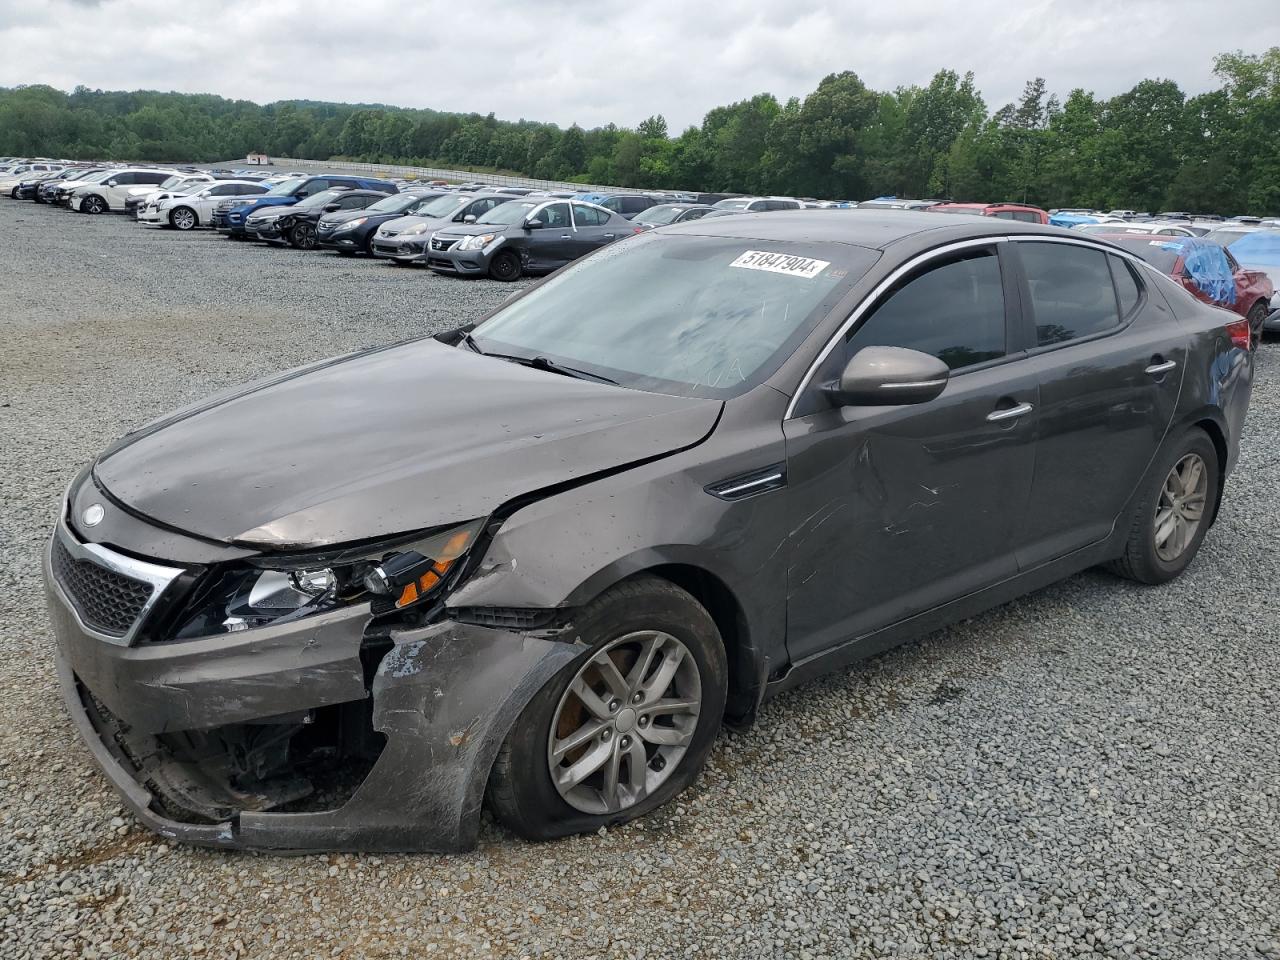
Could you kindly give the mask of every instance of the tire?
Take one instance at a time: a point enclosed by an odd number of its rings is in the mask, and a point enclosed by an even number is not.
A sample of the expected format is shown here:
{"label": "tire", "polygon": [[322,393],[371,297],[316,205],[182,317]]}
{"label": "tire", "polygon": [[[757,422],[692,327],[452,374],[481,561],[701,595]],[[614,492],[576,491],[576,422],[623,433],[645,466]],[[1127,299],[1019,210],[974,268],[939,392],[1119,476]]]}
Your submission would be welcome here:
{"label": "tire", "polygon": [[[1166,583],[1179,576],[1195,557],[1214,517],[1221,466],[1215,446],[1202,428],[1192,428],[1166,447],[1158,458],[1130,518],[1128,538],[1122,556],[1108,565],[1111,571],[1126,578],[1150,585]],[[1184,489],[1193,457],[1202,465],[1202,475],[1190,494]],[[1196,516],[1193,528],[1187,515],[1194,512]],[[1168,523],[1174,524],[1170,533]]]}
{"label": "tire", "polygon": [[96,215],[101,214],[106,212],[108,208],[105,200],[97,195],[88,195],[81,203],[79,212]]}
{"label": "tire", "polygon": [[1251,349],[1256,349],[1261,342],[1264,334],[1263,325],[1269,313],[1267,301],[1258,300],[1250,309],[1247,315],[1249,325]]}
{"label": "tire", "polygon": [[490,261],[488,271],[490,278],[504,282],[511,282],[520,278],[522,271],[522,266],[519,258],[513,251],[499,251]]}
{"label": "tire", "polygon": [[[727,699],[727,668],[723,641],[709,613],[686,591],[658,577],[641,575],[610,588],[582,610],[577,622],[580,638],[589,648],[536,694],[513,726],[494,763],[488,785],[488,804],[500,823],[528,840],[546,840],[626,822],[645,815],[677,795],[695,780],[715,743]],[[553,780],[552,765],[564,772],[576,765],[591,772],[563,793]],[[605,692],[593,698],[595,710],[576,694],[581,682]],[[611,765],[618,773],[612,803],[605,801],[608,783],[604,778]],[[614,666],[612,688],[596,664],[603,660]],[[683,703],[679,709],[660,708],[650,715],[643,705]],[[563,751],[565,741],[587,732],[579,746]],[[636,692],[638,686],[651,685],[648,691]],[[592,763],[592,756],[608,758]]]}
{"label": "tire", "polygon": [[408,261],[404,261],[396,258],[387,258],[387,262],[394,266],[399,267],[403,267],[408,265]]}
{"label": "tire", "polygon": [[198,215],[193,209],[185,206],[180,206],[171,211],[169,218],[169,222],[172,227],[181,231],[188,231],[194,229],[199,223]]}
{"label": "tire", "polygon": [[315,249],[317,243],[315,227],[307,223],[301,223],[292,228],[289,235],[289,242],[295,249],[308,250]]}

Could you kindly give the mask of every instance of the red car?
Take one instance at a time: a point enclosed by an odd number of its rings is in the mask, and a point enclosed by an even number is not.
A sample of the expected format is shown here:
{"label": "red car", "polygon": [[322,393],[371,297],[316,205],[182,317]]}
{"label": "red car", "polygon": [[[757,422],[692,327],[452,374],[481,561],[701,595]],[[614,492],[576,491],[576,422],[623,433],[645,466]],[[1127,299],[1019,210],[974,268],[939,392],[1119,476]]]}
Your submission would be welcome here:
{"label": "red car", "polygon": [[1034,223],[1047,224],[1050,216],[1045,210],[1027,205],[1008,203],[940,203],[927,208],[930,212],[941,213],[977,215]]}
{"label": "red car", "polygon": [[[1228,249],[1195,238],[1158,237],[1129,234],[1102,234],[1102,238],[1131,251],[1177,281],[1200,300],[1232,310],[1249,321],[1251,346],[1256,347],[1262,338],[1263,326],[1269,312],[1269,304],[1275,291],[1269,276],[1263,271],[1242,267]],[[1195,258],[1197,251],[1215,261],[1219,250],[1225,259],[1224,273],[1229,270],[1235,296],[1233,302],[1221,293],[1216,297],[1210,269],[1188,269],[1188,260]]]}

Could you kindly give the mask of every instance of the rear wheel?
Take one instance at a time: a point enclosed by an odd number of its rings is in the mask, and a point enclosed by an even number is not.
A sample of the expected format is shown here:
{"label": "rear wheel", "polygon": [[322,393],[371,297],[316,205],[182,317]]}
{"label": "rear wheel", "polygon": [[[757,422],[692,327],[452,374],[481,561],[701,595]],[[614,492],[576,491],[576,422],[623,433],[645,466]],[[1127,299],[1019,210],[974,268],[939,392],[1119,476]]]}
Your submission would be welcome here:
{"label": "rear wheel", "polygon": [[1129,536],[1123,556],[1108,566],[1119,575],[1148,584],[1160,584],[1174,579],[1188,566],[1198,551],[1213,517],[1218,488],[1220,467],[1216,448],[1202,429],[1193,428],[1167,447],[1157,463],[1131,517]]}
{"label": "rear wheel", "polygon": [[520,277],[522,270],[519,258],[514,252],[508,250],[497,253],[490,262],[488,270],[489,276],[493,279],[506,282],[514,281]]}
{"label": "rear wheel", "polygon": [[500,822],[527,839],[543,840],[633,820],[657,808],[693,782],[712,749],[725,707],[728,673],[721,636],[707,611],[685,591],[658,577],[641,576],[613,587],[583,609],[577,623],[581,639],[591,647],[535,695],[513,727],[496,760],[489,782],[489,804]]}
{"label": "rear wheel", "polygon": [[316,245],[316,230],[311,224],[302,223],[295,226],[291,231],[289,237],[289,241],[296,249],[309,250],[314,249]]}
{"label": "rear wheel", "polygon": [[1264,332],[1263,327],[1269,312],[1267,303],[1260,299],[1252,306],[1247,315],[1249,326],[1251,342],[1251,347],[1256,348],[1262,341]]}
{"label": "rear wheel", "polygon": [[169,219],[170,225],[181,231],[188,231],[195,228],[198,223],[198,218],[194,210],[188,207],[183,206],[175,208],[170,214]]}

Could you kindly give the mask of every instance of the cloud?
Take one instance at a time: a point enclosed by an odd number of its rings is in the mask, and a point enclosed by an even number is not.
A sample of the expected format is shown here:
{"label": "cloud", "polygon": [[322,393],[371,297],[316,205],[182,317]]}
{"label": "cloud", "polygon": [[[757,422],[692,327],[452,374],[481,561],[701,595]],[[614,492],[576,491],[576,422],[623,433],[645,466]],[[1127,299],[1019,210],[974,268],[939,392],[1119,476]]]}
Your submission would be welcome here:
{"label": "cloud", "polygon": [[1026,80],[1040,74],[1060,96],[1079,85],[1105,96],[1126,90],[1145,77],[1171,78],[1192,94],[1212,87],[1212,56],[1252,44],[1260,26],[1273,19],[1275,0],[1224,0],[1206,17],[1203,3],[1186,0],[978,0],[944,5],[932,0],[900,0],[893,4],[794,0],[789,4],[723,0],[713,5],[667,0],[545,0],[539,4],[494,0],[460,18],[451,2],[283,0],[264,5],[254,0],[53,0],[0,7],[0,85],[45,83],[62,88],[155,89],[213,93],[261,102],[292,98],[385,103],[595,126],[609,121],[631,126],[653,113],[665,114],[673,131],[697,123],[710,108],[768,91],[784,99],[808,94],[825,74],[852,69],[877,90],[927,82],[937,69],[973,70],[985,98],[993,109],[1016,98]]}

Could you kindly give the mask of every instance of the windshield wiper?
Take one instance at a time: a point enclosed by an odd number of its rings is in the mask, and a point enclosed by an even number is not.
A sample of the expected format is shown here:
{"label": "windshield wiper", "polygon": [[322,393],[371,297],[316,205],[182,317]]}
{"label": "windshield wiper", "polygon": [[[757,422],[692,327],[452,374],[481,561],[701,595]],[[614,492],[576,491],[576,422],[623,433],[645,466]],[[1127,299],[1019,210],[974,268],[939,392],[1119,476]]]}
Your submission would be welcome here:
{"label": "windshield wiper", "polygon": [[460,339],[464,343],[474,352],[482,355],[486,355],[484,351],[479,347],[470,331],[464,333]]}
{"label": "windshield wiper", "polygon": [[555,362],[544,356],[536,356],[524,362],[530,367],[581,379],[588,379],[613,385],[619,385],[617,381],[605,376]]}

